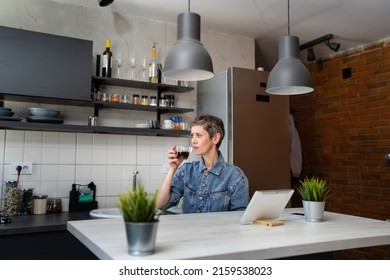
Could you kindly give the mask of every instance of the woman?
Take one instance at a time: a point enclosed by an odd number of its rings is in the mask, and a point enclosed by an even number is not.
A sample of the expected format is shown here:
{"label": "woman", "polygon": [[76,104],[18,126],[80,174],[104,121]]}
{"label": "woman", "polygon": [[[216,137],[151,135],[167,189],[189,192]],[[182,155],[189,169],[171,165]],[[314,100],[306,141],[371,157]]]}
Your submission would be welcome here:
{"label": "woman", "polygon": [[240,168],[226,162],[218,149],[220,146],[225,134],[223,121],[219,118],[211,115],[203,115],[196,118],[190,125],[191,129],[192,144],[194,153],[201,156],[201,161],[187,162],[181,165],[182,161],[177,155],[175,148],[170,149],[168,157],[170,168],[160,188],[157,203],[157,208],[163,209],[167,209],[178,204],[183,196],[183,213],[213,212],[224,211],[244,210],[248,204],[249,198],[249,187],[247,178]]}

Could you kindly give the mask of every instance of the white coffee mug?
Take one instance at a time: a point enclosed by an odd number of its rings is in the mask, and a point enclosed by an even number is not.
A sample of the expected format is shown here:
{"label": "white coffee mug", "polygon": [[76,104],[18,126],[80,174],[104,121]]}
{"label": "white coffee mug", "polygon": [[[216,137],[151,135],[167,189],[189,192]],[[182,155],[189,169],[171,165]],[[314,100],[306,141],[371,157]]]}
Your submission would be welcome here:
{"label": "white coffee mug", "polygon": [[163,121],[164,125],[164,128],[169,129],[171,129],[173,124],[174,123],[170,120],[165,120]]}

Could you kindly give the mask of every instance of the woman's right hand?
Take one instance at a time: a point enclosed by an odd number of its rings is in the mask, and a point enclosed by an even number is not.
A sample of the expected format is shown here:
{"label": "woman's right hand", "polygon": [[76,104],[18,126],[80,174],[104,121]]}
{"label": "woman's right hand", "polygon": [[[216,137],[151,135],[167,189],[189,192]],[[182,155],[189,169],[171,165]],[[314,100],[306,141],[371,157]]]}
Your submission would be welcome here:
{"label": "woman's right hand", "polygon": [[173,146],[169,151],[168,158],[168,162],[171,168],[173,168],[175,170],[179,167],[183,160],[177,157],[177,152],[175,148],[175,146]]}

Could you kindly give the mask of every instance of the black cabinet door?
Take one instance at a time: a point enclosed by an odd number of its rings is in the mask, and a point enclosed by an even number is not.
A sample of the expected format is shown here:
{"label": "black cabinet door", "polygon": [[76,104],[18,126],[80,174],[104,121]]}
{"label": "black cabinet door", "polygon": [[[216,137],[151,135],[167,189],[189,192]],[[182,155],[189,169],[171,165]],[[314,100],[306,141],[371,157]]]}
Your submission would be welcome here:
{"label": "black cabinet door", "polygon": [[9,95],[63,99],[80,100],[89,100],[90,95],[92,63],[92,41],[78,39],[12,28],[0,26],[0,94],[4,96]]}

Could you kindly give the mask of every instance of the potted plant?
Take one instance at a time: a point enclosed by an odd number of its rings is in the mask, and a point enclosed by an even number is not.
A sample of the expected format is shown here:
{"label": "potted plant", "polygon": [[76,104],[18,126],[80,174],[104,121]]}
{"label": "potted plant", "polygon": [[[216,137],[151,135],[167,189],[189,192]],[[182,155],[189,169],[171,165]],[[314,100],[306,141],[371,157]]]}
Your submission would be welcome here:
{"label": "potted plant", "polygon": [[303,181],[300,181],[300,185],[297,189],[302,198],[303,205],[305,218],[306,221],[317,222],[321,222],[323,219],[323,215],[325,207],[325,203],[327,199],[331,196],[331,191],[327,184],[325,180],[324,180],[314,176],[310,178],[306,177]]}
{"label": "potted plant", "polygon": [[156,213],[157,190],[154,195],[150,196],[145,192],[144,187],[139,185],[138,187],[134,186],[129,191],[119,194],[119,207],[122,213],[125,222],[125,226],[128,246],[128,253],[132,255],[138,255],[136,256],[146,255],[154,253],[155,243],[157,233],[158,219],[159,217]]}

